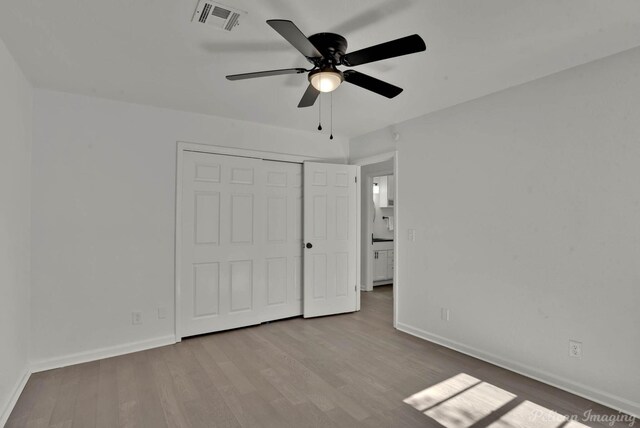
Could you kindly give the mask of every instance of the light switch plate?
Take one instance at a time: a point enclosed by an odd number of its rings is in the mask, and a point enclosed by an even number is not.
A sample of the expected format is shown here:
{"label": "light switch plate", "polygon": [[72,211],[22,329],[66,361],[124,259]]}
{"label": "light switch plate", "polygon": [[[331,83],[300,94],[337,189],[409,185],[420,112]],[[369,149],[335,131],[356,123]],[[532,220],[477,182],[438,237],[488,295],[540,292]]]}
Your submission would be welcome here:
{"label": "light switch plate", "polygon": [[132,312],[132,323],[133,325],[137,325],[142,324],[142,312],[139,312],[135,311],[137,312]]}

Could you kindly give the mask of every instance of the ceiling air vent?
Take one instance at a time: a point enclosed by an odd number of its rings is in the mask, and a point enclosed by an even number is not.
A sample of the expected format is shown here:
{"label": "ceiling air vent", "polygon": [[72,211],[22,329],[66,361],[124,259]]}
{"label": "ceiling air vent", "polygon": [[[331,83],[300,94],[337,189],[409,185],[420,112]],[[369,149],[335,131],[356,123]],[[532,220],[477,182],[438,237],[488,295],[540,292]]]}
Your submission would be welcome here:
{"label": "ceiling air vent", "polygon": [[247,13],[218,3],[217,3],[206,0],[200,0],[198,4],[191,22],[207,24],[223,30],[230,31],[237,25],[239,25],[239,17]]}

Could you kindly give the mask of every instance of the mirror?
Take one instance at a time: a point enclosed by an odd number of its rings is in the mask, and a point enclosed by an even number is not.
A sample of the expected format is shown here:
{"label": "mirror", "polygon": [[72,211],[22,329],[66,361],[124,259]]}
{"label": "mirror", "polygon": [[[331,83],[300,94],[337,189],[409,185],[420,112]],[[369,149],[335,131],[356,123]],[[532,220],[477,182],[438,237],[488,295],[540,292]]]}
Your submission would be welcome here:
{"label": "mirror", "polygon": [[373,177],[373,198],[375,206],[381,208],[392,207],[394,206],[395,192],[395,184],[393,175],[386,175],[386,176]]}

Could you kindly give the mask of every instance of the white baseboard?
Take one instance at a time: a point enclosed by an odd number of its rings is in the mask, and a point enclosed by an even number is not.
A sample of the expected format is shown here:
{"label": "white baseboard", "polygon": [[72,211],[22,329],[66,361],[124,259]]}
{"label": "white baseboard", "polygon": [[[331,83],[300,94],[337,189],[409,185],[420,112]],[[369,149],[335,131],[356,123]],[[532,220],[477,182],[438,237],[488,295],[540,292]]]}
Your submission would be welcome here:
{"label": "white baseboard", "polygon": [[22,375],[18,381],[15,386],[12,394],[8,403],[7,402],[0,414],[0,427],[4,427],[6,423],[26,384],[31,374],[30,369],[25,369]]}
{"label": "white baseboard", "polygon": [[552,386],[606,406],[638,418],[640,414],[640,404],[626,399],[565,378],[512,360],[506,359],[499,356],[446,338],[399,322],[396,328],[401,331],[476,358]]}
{"label": "white baseboard", "polygon": [[49,359],[34,361],[31,362],[31,372],[35,373],[52,369],[64,367],[76,364],[84,363],[140,351],[173,344],[176,343],[174,334],[161,337],[109,347],[102,348],[95,350],[71,354],[66,356]]}

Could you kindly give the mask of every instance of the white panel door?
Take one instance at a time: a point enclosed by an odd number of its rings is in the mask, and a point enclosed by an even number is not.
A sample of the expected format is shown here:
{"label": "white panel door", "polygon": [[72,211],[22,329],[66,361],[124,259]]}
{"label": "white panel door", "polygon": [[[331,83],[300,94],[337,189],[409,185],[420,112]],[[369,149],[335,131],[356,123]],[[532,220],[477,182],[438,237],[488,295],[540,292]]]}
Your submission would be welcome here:
{"label": "white panel door", "polygon": [[306,244],[304,252],[304,318],[356,311],[357,305],[356,271],[357,267],[357,218],[356,183],[357,166],[304,162],[304,240]]}
{"label": "white panel door", "polygon": [[181,337],[257,324],[265,321],[302,314],[300,291],[296,296],[296,271],[302,255],[300,234],[288,220],[296,216],[296,203],[301,206],[299,177],[302,165],[286,164],[255,159],[193,152],[184,152],[183,164],[181,214],[182,220],[181,300]]}
{"label": "white panel door", "polygon": [[297,163],[289,163],[269,161],[264,160],[262,165],[264,173],[265,193],[265,209],[263,213],[265,225],[265,268],[264,272],[267,292],[265,321],[290,317],[302,314],[302,200],[303,193],[302,184],[302,165]]}

